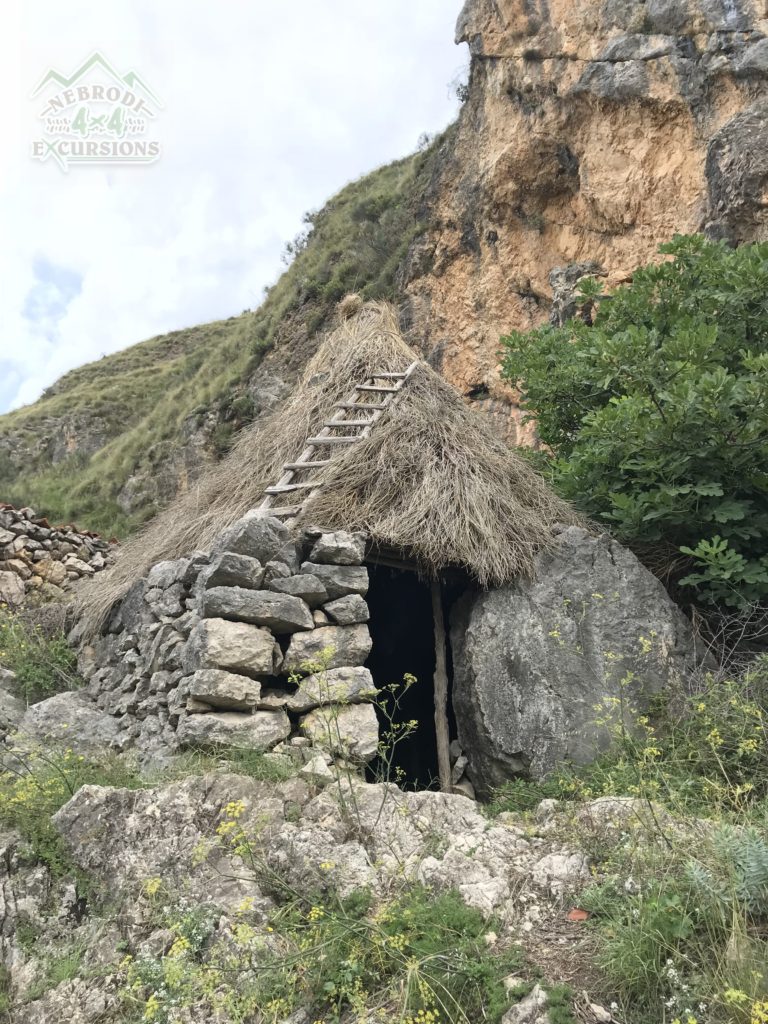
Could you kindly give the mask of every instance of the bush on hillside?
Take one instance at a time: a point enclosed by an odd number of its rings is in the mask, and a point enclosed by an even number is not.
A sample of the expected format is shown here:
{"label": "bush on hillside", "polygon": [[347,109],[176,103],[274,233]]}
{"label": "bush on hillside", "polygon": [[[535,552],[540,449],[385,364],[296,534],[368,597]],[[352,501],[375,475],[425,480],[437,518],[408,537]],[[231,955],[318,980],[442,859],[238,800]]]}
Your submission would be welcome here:
{"label": "bush on hillside", "polygon": [[522,405],[537,422],[539,435],[552,452],[549,466],[555,487],[593,517],[609,523],[619,537],[658,561],[660,555],[682,583],[693,588],[699,601],[739,608],[768,600],[768,244],[752,244],[733,250],[699,236],[677,237],[659,250],[671,259],[637,270],[632,283],[602,298],[593,278],[581,281],[582,314],[561,328],[549,326],[504,337],[504,376],[520,387]]}

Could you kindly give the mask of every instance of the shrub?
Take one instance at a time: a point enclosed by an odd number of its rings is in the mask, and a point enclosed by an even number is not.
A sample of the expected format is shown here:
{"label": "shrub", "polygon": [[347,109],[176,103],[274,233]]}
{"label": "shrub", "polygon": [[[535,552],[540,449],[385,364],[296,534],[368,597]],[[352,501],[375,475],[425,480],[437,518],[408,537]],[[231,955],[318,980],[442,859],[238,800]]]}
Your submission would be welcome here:
{"label": "shrub", "polygon": [[30,621],[22,615],[0,607],[0,665],[14,672],[19,693],[27,703],[34,703],[56,693],[77,688],[81,683],[76,670],[76,655],[67,642],[63,629],[56,627],[47,631],[40,625]]}
{"label": "shrub", "polygon": [[561,328],[548,326],[503,338],[505,377],[520,386],[522,406],[537,420],[539,434],[552,453],[550,465],[554,486],[588,513],[609,523],[621,538],[644,551],[662,555],[684,585],[693,587],[698,600],[738,607],[768,599],[768,397],[768,317],[764,298],[768,289],[768,244],[751,244],[732,251],[722,242],[679,236],[659,249],[669,260],[637,270],[632,283],[604,297],[593,278],[580,282],[583,319],[575,318]]}

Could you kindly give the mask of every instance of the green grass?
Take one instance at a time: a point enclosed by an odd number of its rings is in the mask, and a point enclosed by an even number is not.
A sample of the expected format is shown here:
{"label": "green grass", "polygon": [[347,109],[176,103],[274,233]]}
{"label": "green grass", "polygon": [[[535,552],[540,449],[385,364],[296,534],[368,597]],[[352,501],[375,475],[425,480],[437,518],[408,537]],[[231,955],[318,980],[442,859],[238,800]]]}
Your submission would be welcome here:
{"label": "green grass", "polygon": [[29,705],[61,692],[78,688],[83,683],[77,673],[76,654],[68,644],[63,629],[57,626],[47,630],[26,617],[0,607],[0,666],[15,673],[15,688],[18,695]]}
{"label": "green grass", "polygon": [[314,347],[313,338],[330,323],[338,299],[356,289],[367,299],[398,299],[397,272],[414,237],[426,227],[424,194],[432,177],[442,137],[427,150],[380,168],[343,189],[318,212],[308,216],[308,233],[293,244],[294,260],[275,285],[267,290],[261,307],[223,321],[192,327],[149,340],[67,373],[36,403],[0,417],[0,437],[19,438],[27,444],[56,431],[56,422],[72,416],[105,435],[105,443],[91,456],[75,453],[54,466],[45,451],[19,471],[6,456],[0,457],[0,498],[21,505],[30,505],[57,521],[72,521],[109,535],[125,536],[158,511],[159,499],[150,492],[127,512],[119,500],[126,481],[135,474],[168,475],[172,458],[182,450],[185,432],[203,423],[209,410],[219,418],[209,445],[211,456],[220,456],[255,411],[246,387],[266,352],[276,346],[288,348],[294,366]]}

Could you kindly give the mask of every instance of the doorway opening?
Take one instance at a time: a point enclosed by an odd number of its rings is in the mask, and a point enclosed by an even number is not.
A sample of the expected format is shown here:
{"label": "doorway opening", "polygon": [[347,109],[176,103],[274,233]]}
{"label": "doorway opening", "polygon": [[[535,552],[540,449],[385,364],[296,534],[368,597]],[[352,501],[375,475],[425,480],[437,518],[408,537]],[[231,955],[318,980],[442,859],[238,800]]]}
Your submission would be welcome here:
{"label": "doorway opening", "polygon": [[[435,644],[430,585],[412,571],[379,564],[368,564],[370,583],[367,598],[370,614],[369,626],[373,643],[371,653],[366,663],[381,694],[378,699],[385,707],[376,709],[382,738],[394,727],[415,720],[418,724],[413,732],[395,745],[391,755],[389,779],[408,789],[436,788],[438,776],[437,745],[434,718],[434,698]],[[379,777],[386,766],[380,757],[369,766],[368,779]],[[449,677],[449,721],[451,735],[455,737],[455,723],[451,706]],[[414,676],[417,681],[406,687],[402,684],[406,675]],[[394,685],[395,692],[385,689]]]}

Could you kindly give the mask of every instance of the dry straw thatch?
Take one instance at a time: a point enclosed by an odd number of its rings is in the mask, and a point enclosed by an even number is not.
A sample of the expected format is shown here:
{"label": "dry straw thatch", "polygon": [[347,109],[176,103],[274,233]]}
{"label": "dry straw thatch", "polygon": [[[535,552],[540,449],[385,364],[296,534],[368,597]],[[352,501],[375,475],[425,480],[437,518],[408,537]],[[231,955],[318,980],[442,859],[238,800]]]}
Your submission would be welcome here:
{"label": "dry straw thatch", "polygon": [[[551,527],[557,522],[578,522],[576,513],[554,494],[522,458],[498,440],[488,422],[465,404],[458,393],[426,364],[420,363],[394,403],[365,440],[333,452],[331,464],[322,471],[324,488],[308,501],[297,524],[367,531],[375,544],[405,551],[425,574],[449,565],[465,566],[482,586],[498,585],[531,572],[535,553],[551,541]],[[154,563],[211,547],[216,535],[260,502],[264,489],[280,477],[283,464],[296,458],[306,438],[317,432],[334,407],[373,372],[401,372],[417,358],[400,334],[395,310],[385,303],[367,303],[353,316],[342,320],[308,365],[291,398],[241,435],[230,453],[191,489],[123,545],[116,565],[91,581],[81,594],[81,612],[90,630],[98,629],[116,600]]]}

